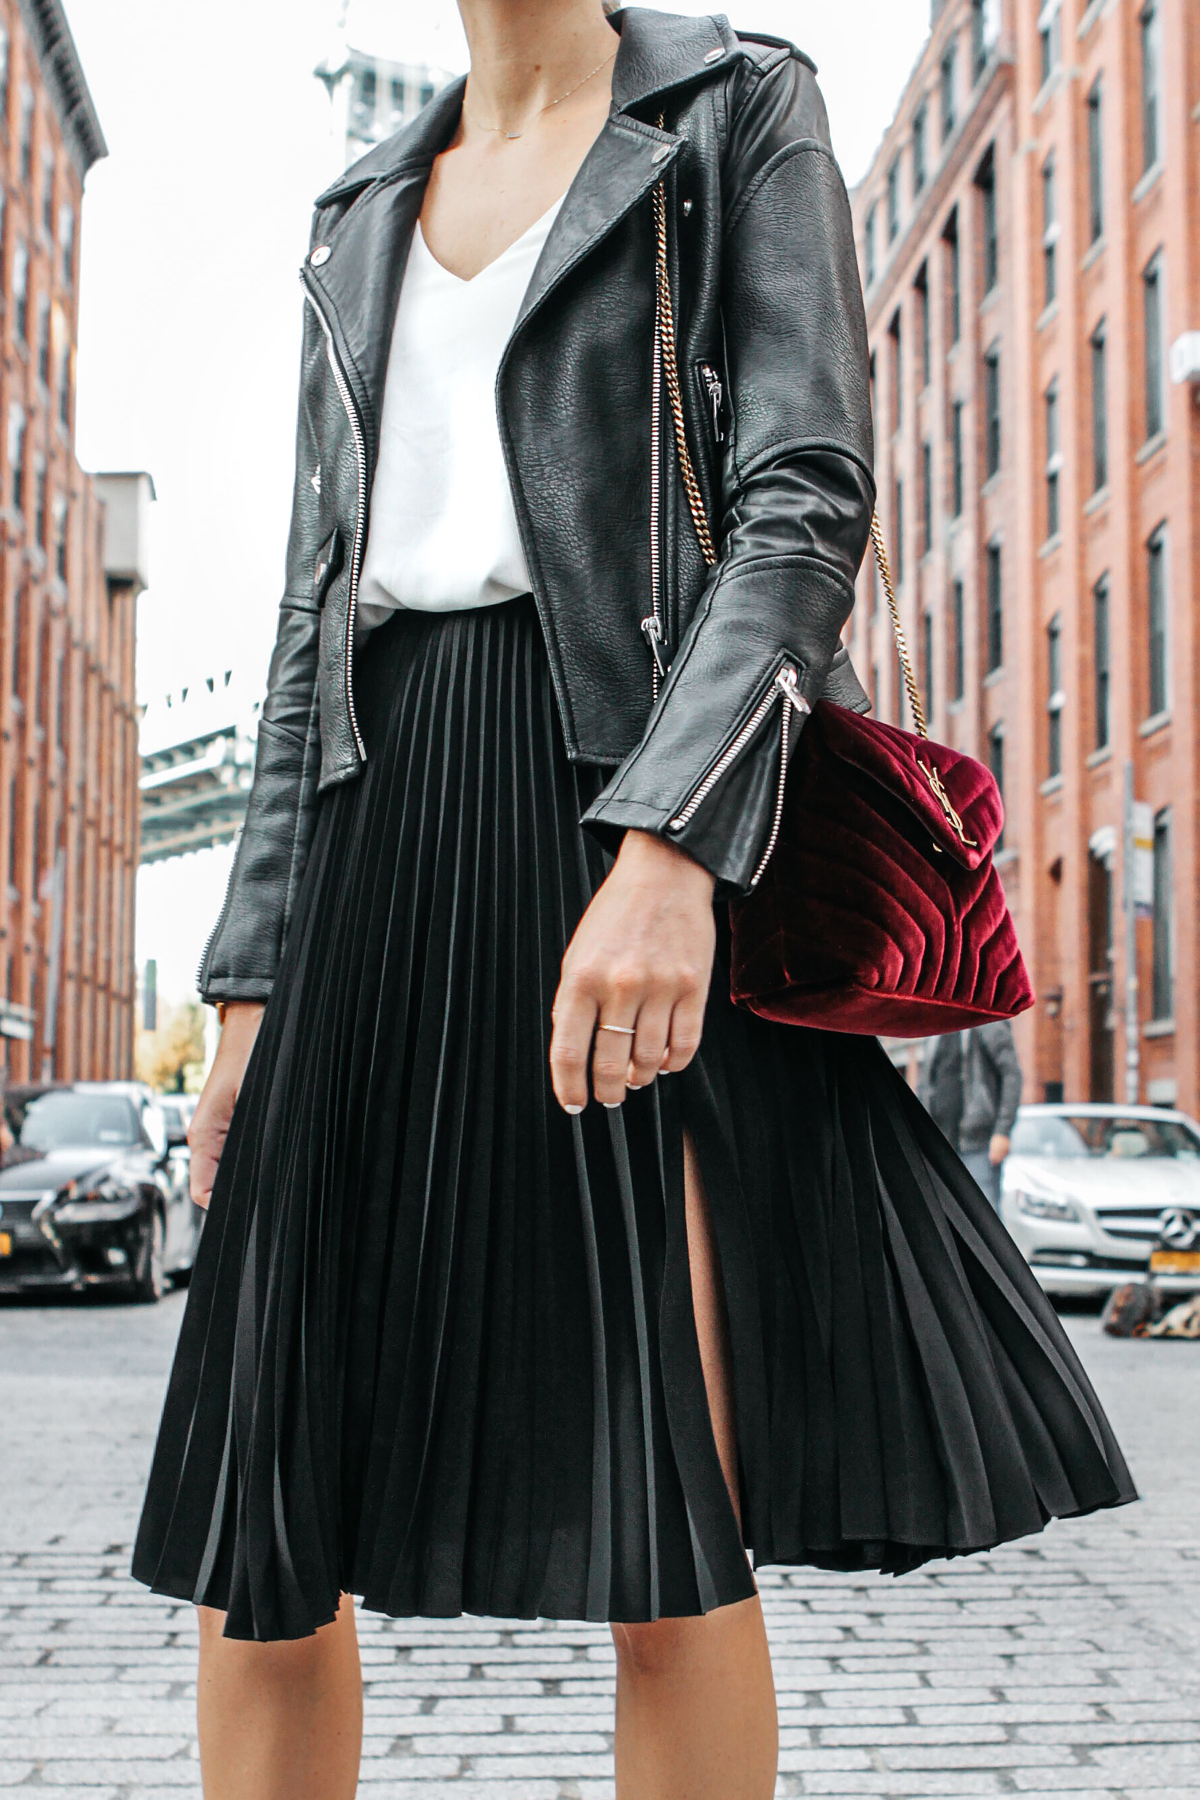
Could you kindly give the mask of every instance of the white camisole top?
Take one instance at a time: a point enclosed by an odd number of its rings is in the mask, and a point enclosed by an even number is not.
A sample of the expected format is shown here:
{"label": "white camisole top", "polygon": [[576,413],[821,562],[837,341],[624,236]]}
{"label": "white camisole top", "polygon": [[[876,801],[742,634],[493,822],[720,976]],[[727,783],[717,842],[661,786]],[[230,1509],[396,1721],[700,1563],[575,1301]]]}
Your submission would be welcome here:
{"label": "white camisole top", "polygon": [[450,611],[499,603],[531,589],[518,531],[496,418],[495,387],[498,367],[561,200],[470,281],[457,277],[435,260],[417,224],[401,290],[390,349],[367,542],[359,588],[356,631],[360,637],[397,610]]}

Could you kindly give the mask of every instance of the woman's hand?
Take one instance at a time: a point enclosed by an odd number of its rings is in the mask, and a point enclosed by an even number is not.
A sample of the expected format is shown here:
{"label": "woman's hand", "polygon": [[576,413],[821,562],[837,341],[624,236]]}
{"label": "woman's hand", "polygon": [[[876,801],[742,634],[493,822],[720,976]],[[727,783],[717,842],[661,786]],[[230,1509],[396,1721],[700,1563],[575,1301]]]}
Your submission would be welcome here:
{"label": "woman's hand", "polygon": [[[589,1057],[595,1098],[610,1107],[622,1103],[628,1086],[644,1087],[660,1073],[684,1069],[699,1046],[715,948],[712,876],[684,853],[646,833],[627,831],[613,869],[589,905],[565,953],[554,1009],[550,1064],[555,1095],[566,1111],[578,1114],[587,1103]],[[603,1030],[601,1026],[624,1027],[624,1031]]]}
{"label": "woman's hand", "polygon": [[256,1002],[229,1002],[213,1064],[186,1135],[190,1151],[190,1186],[192,1199],[198,1206],[207,1209],[229,1125],[265,1007]]}

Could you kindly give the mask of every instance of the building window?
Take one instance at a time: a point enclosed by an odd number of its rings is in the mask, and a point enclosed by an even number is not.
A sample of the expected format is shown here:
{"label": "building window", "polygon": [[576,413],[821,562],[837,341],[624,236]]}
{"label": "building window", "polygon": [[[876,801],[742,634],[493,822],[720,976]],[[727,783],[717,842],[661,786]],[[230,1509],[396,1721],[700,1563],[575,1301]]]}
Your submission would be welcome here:
{"label": "building window", "polygon": [[1110,621],[1108,576],[1103,576],[1095,585],[1093,592],[1093,630],[1095,693],[1094,743],[1097,750],[1107,748],[1110,740]]}
{"label": "building window", "polygon": [[952,583],[951,602],[953,641],[951,678],[952,700],[960,703],[965,693],[965,599],[964,584],[960,579]]}
{"label": "building window", "polygon": [[1153,258],[1142,275],[1143,307],[1145,405],[1146,438],[1150,440],[1165,429],[1165,411],[1163,333],[1163,258],[1161,250]]}
{"label": "building window", "polygon": [[1163,524],[1154,533],[1147,543],[1147,599],[1149,706],[1150,716],[1156,716],[1167,711],[1169,703],[1167,529]]}
{"label": "building window", "polygon": [[987,58],[986,0],[971,0],[972,83],[977,82],[986,66]]}
{"label": "building window", "polygon": [[913,189],[914,195],[921,194],[927,179],[927,165],[926,142],[927,118],[926,106],[922,104],[914,115],[912,127],[912,149]]}
{"label": "building window", "polygon": [[1159,161],[1160,59],[1159,15],[1156,0],[1148,0],[1139,17],[1141,74],[1143,171],[1151,169]]}
{"label": "building window", "polygon": [[941,59],[939,84],[941,140],[944,145],[955,129],[956,121],[956,62],[955,47],[952,42]]}
{"label": "building window", "polygon": [[986,550],[986,671],[989,675],[1000,669],[1003,663],[1003,605],[1002,582],[1002,553],[1000,543],[990,543]]}
{"label": "building window", "polygon": [[403,121],[406,108],[406,86],[402,77],[393,77],[390,84],[391,121],[394,127]]}
{"label": "building window", "polygon": [[922,445],[921,455],[922,553],[927,555],[933,547],[933,471],[932,448],[930,441],[926,440]]}
{"label": "building window", "polygon": [[35,541],[44,552],[48,546],[48,472],[44,458],[38,458],[36,467],[35,484],[35,520],[34,529]]}
{"label": "building window", "polygon": [[28,251],[24,242],[18,242],[14,250],[12,278],[14,309],[14,328],[17,339],[21,344],[26,344],[28,339],[29,263]]}
{"label": "building window", "polygon": [[42,218],[44,231],[48,237],[53,237],[54,221],[54,190],[55,160],[53,150],[48,148],[43,154],[42,165]]}
{"label": "building window", "polygon": [[6,127],[9,98],[10,76],[10,43],[8,31],[0,25],[0,124]]}
{"label": "building window", "polygon": [[[1004,726],[998,724],[992,728],[988,735],[988,765],[996,785],[1003,807],[1005,788]],[[995,848],[999,852],[1004,846],[1004,831],[1003,826],[996,839]]]}
{"label": "building window", "polygon": [[1090,242],[1095,243],[1103,234],[1104,220],[1103,195],[1102,84],[1098,76],[1087,96],[1088,209]]}
{"label": "building window", "polygon": [[38,380],[44,388],[49,389],[51,373],[51,310],[49,296],[43,296],[39,303],[38,312],[37,348],[36,364]]}
{"label": "building window", "polygon": [[901,174],[900,161],[897,157],[888,169],[886,180],[886,216],[888,243],[893,242],[899,233],[900,225],[900,184]]}
{"label": "building window", "polygon": [[904,515],[904,489],[902,479],[897,478],[894,485],[894,542],[895,576],[897,586],[903,583],[905,570]]}
{"label": "building window", "polygon": [[59,219],[59,239],[63,284],[68,287],[72,286],[74,274],[75,230],[75,214],[72,206],[65,204],[60,208]]}
{"label": "building window", "polygon": [[999,250],[998,239],[997,202],[994,152],[989,149],[977,173],[976,182],[981,198],[981,232],[983,263],[983,290],[986,295],[994,288],[998,279]]}
{"label": "building window", "polygon": [[1093,333],[1091,339],[1092,427],[1093,491],[1098,492],[1107,485],[1107,385],[1106,362],[1106,327],[1103,320]]}
{"label": "building window", "polygon": [[999,472],[1001,460],[1000,363],[999,346],[993,346],[984,357],[985,377],[985,468],[988,479]]}
{"label": "building window", "polygon": [[928,388],[932,377],[931,354],[931,326],[928,284],[928,268],[926,263],[922,263],[914,282],[921,360],[921,389]]}
{"label": "building window", "polygon": [[1060,446],[1059,389],[1056,378],[1045,393],[1046,471],[1046,536],[1050,539],[1057,537],[1060,531],[1060,476],[1063,461]]}
{"label": "building window", "polygon": [[34,95],[31,87],[23,86],[21,92],[21,109],[19,133],[19,173],[22,184],[28,186],[32,177],[33,126],[34,116]]}
{"label": "building window", "polygon": [[1060,615],[1056,614],[1047,628],[1048,699],[1047,704],[1048,735],[1047,742],[1047,775],[1052,778],[1062,774],[1062,717],[1065,701],[1062,680],[1062,631]]}
{"label": "building window", "polygon": [[927,722],[933,719],[935,697],[934,690],[934,660],[935,636],[933,612],[931,608],[925,608],[922,617],[922,640],[923,686],[924,704]]}
{"label": "building window", "polygon": [[9,414],[8,451],[10,475],[10,504],[15,512],[21,513],[23,509],[27,429],[24,411],[18,405],[12,405]]}
{"label": "building window", "polygon": [[1043,306],[1047,307],[1053,303],[1057,294],[1056,246],[1060,231],[1057,215],[1056,171],[1054,157],[1049,157],[1043,166],[1041,181],[1042,192],[1043,248]]}
{"label": "building window", "polygon": [[418,94],[418,106],[423,109],[435,96],[436,90],[434,83],[426,79],[421,82]]}
{"label": "building window", "polygon": [[68,560],[68,507],[66,497],[59,495],[55,500],[53,508],[54,542],[54,569],[56,577],[61,581],[66,581]]}
{"label": "building window", "polygon": [[378,95],[377,73],[372,67],[359,70],[356,84],[353,105],[353,122],[355,131],[361,135],[370,135],[374,129]]}
{"label": "building window", "polygon": [[59,361],[58,396],[59,418],[63,427],[68,430],[70,425],[71,373],[70,344],[63,345]]}
{"label": "building window", "polygon": [[1171,808],[1165,808],[1155,815],[1153,827],[1152,948],[1152,1015],[1155,1020],[1170,1020],[1174,1013],[1173,883],[1171,821]]}
{"label": "building window", "polygon": [[893,431],[898,430],[903,420],[902,322],[899,307],[890,320],[888,329],[890,349],[891,377],[891,410]]}
{"label": "building window", "polygon": [[877,273],[876,260],[876,220],[877,208],[873,203],[867,212],[864,228],[864,255],[865,283],[868,288],[875,282]]}
{"label": "building window", "polygon": [[956,518],[961,516],[964,504],[964,450],[963,427],[964,403],[960,400],[954,400],[951,411],[952,486],[952,516]]}
{"label": "building window", "polygon": [[947,310],[949,327],[949,341],[952,346],[959,341],[961,333],[961,285],[957,209],[950,214],[943,236],[946,249]]}
{"label": "building window", "polygon": [[1061,0],[1046,0],[1041,9],[1038,21],[1040,70],[1040,81],[1043,86],[1059,66],[1061,59]]}

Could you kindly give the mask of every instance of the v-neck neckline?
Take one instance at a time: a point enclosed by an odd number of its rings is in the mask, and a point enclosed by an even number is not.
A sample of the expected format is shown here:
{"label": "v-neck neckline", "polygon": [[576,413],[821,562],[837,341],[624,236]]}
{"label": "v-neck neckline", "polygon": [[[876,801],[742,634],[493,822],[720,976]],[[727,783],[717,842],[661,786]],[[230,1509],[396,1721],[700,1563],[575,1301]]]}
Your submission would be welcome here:
{"label": "v-neck neckline", "polygon": [[424,232],[422,221],[418,218],[416,229],[427,257],[437,270],[451,281],[463,287],[471,287],[498,266],[544,225],[548,231],[554,217],[561,208],[566,197],[565,192],[519,235],[471,277],[463,277],[447,267],[435,254],[429,244]]}

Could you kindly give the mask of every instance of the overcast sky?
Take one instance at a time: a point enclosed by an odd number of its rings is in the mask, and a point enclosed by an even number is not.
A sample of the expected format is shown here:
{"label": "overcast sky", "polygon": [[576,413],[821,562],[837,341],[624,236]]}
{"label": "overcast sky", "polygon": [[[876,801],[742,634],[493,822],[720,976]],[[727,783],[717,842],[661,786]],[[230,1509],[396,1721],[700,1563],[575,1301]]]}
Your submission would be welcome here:
{"label": "overcast sky", "polygon": [[[84,212],[77,449],[85,468],[148,468],[156,483],[151,589],[139,614],[139,680],[144,700],[233,666],[243,681],[261,681],[274,632],[290,497],[301,301],[297,272],[306,246],[311,199],[341,167],[325,93],[311,72],[332,41],[340,0],[210,0],[201,8],[148,0],[64,0],[111,152],[89,175]],[[861,178],[927,30],[928,0],[734,0],[725,8],[734,25],[792,38],[817,61],[839,159],[849,182]],[[185,991],[219,898],[229,857],[215,852],[145,870],[139,886],[139,961],[156,954],[165,992]],[[354,40],[381,53],[436,55],[454,68],[466,57],[453,0],[351,0]],[[667,10],[703,14],[711,5],[673,0]]]}

